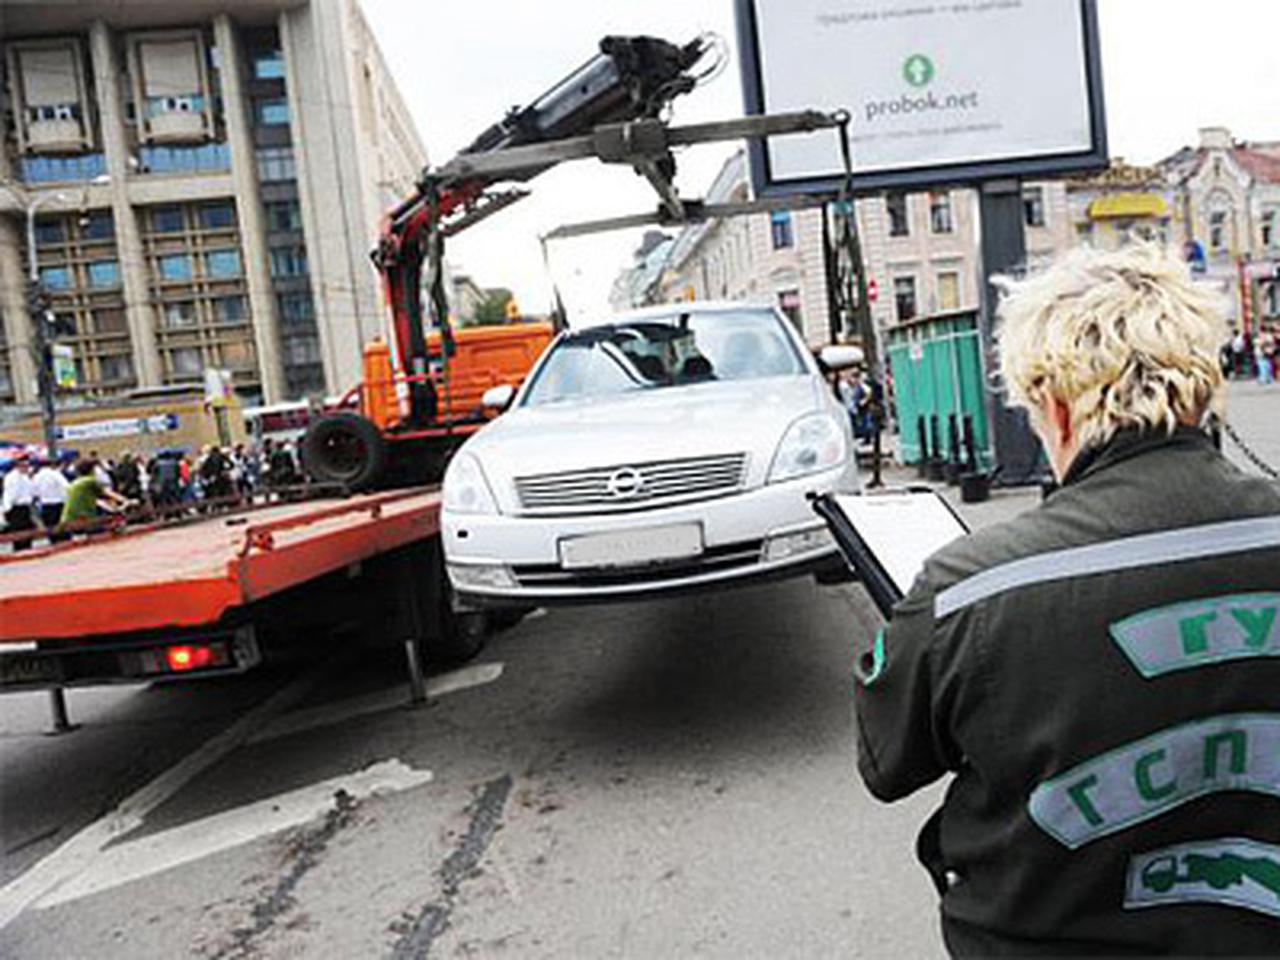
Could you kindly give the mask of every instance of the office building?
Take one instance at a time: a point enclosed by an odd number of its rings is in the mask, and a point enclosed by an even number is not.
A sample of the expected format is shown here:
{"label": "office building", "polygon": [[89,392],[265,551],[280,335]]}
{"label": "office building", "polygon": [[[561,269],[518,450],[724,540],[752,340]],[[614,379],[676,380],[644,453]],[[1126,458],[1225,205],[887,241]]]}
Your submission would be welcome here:
{"label": "office building", "polygon": [[236,390],[249,402],[267,402],[339,392],[359,379],[361,345],[386,328],[379,284],[368,258],[384,211],[409,191],[427,159],[424,148],[356,0],[190,0],[165,4],[135,0],[83,0],[74,4],[0,1],[0,106],[5,134],[0,140],[0,288],[0,402],[32,403],[36,394],[26,291],[26,212],[37,203],[36,253],[40,276],[74,354],[78,384],[72,393],[86,399],[150,387],[200,382],[207,367],[230,370]]}

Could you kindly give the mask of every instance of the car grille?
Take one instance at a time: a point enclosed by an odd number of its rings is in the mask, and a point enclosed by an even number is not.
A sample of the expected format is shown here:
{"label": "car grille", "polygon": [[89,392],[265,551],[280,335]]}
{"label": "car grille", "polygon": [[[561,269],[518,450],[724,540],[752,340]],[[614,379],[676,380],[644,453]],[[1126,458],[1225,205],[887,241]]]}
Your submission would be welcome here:
{"label": "car grille", "polygon": [[710,498],[741,490],[745,479],[747,456],[744,452],[726,455],[695,457],[562,472],[517,478],[516,485],[522,513],[547,515],[586,512],[617,512]]}
{"label": "car grille", "polygon": [[512,569],[520,585],[527,588],[566,587],[586,588],[625,585],[654,584],[712,573],[756,566],[761,560],[763,540],[753,540],[709,548],[700,557],[658,564],[625,568],[590,570],[566,570],[557,565],[518,565]]}

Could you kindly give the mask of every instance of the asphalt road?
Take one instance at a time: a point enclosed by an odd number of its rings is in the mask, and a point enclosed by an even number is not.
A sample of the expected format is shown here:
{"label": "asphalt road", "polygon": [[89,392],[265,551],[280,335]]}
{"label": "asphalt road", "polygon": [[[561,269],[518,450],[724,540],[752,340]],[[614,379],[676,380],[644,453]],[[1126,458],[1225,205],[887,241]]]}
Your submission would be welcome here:
{"label": "asphalt road", "polygon": [[[399,658],[351,651],[344,643],[315,647],[304,661],[221,682],[72,692],[70,709],[81,730],[48,738],[44,695],[0,697],[0,957],[673,957],[927,957],[941,954],[934,894],[912,855],[915,831],[941,795],[937,787],[890,808],[871,800],[855,773],[849,666],[874,629],[875,615],[857,587],[822,587],[800,580],[656,602],[547,612],[495,637],[477,665],[434,679],[437,694],[427,708],[408,709]],[[1272,412],[1280,391],[1236,384],[1230,418],[1265,457],[1280,461],[1280,433]],[[1029,492],[1001,492],[967,513],[975,525],[1002,519],[1036,502]]]}
{"label": "asphalt road", "polygon": [[[457,679],[477,685],[441,695],[427,709],[406,709],[395,658],[292,669],[200,686],[73,692],[70,707],[84,727],[70,736],[46,738],[43,697],[14,695],[1,702],[0,787],[5,880],[0,917],[27,903],[0,933],[4,957],[343,956],[926,956],[940,952],[932,892],[911,854],[914,832],[937,795],[888,809],[869,799],[854,773],[849,672],[855,645],[870,636],[871,614],[858,589],[799,581],[641,604],[553,611],[496,636],[477,667]],[[191,775],[168,796],[175,763],[252,713],[243,741]],[[158,777],[163,798],[143,797],[141,823],[115,840],[110,808]],[[286,712],[252,714],[319,669],[315,685]],[[107,815],[106,847],[78,848],[74,839]],[[360,771],[388,780],[383,791],[361,794]]]}

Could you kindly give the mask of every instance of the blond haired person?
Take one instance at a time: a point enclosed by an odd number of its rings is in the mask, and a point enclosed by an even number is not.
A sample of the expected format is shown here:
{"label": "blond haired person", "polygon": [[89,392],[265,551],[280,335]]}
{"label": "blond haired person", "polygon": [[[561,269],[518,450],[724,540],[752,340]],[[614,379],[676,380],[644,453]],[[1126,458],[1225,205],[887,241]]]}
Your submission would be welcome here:
{"label": "blond haired person", "polygon": [[1275,955],[1280,945],[1280,493],[1273,483],[1245,476],[1220,456],[1202,429],[1207,414],[1221,403],[1223,384],[1215,354],[1226,330],[1214,303],[1174,260],[1149,245],[1114,252],[1074,251],[1041,273],[1004,283],[998,357],[1009,400],[1029,411],[1061,487],[1037,509],[968,537],[936,554],[858,669],[859,769],[875,796],[894,801],[951,772],[947,799],[922,830],[917,851],[940,891],[944,939],[956,955],[1181,954]]}

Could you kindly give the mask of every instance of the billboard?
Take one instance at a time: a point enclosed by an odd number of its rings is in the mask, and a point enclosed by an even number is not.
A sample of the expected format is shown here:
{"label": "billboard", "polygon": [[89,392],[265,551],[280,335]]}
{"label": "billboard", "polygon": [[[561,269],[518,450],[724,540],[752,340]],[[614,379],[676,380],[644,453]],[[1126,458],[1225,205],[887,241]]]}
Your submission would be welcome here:
{"label": "billboard", "polygon": [[[809,109],[848,110],[856,192],[972,182],[1003,177],[1037,177],[1102,168],[1107,162],[1095,0],[735,0],[746,110],[753,114]],[[754,140],[749,148],[753,184],[759,196],[838,189],[844,170],[837,131]]]}

